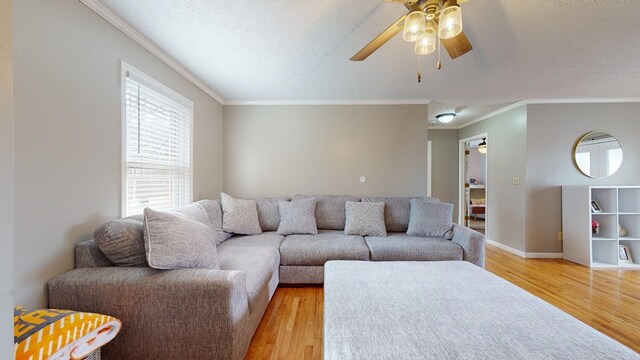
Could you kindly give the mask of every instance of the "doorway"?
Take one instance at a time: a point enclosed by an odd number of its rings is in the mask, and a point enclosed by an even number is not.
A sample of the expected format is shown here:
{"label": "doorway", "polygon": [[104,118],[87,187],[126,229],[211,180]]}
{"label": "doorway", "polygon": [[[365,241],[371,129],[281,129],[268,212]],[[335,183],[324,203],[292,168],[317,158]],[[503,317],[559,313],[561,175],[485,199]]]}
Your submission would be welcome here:
{"label": "doorway", "polygon": [[460,158],[459,162],[460,166],[459,197],[459,223],[463,225],[486,235],[487,234],[489,206],[488,197],[488,135],[484,133],[460,140]]}

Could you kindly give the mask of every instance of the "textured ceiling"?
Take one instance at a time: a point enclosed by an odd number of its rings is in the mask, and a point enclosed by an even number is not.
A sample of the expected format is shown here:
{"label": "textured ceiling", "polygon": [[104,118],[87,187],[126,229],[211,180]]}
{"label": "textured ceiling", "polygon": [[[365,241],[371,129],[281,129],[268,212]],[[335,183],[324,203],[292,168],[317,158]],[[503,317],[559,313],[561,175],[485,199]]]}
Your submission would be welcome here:
{"label": "textured ceiling", "polygon": [[[627,98],[640,96],[640,0],[473,0],[463,5],[464,29],[474,47],[473,51],[454,61],[443,53],[443,69],[436,72],[434,55],[423,58],[423,83],[416,83],[417,56],[413,55],[412,45],[403,41],[400,34],[363,62],[350,62],[350,57],[406,11],[403,5],[375,0],[281,0],[243,2],[235,0],[136,0],[101,0],[102,3],[164,50],[229,102],[314,101],[434,100],[430,118],[438,108],[459,108],[480,116],[505,104],[524,99],[585,98]],[[461,114],[456,123],[462,122],[465,115]]]}

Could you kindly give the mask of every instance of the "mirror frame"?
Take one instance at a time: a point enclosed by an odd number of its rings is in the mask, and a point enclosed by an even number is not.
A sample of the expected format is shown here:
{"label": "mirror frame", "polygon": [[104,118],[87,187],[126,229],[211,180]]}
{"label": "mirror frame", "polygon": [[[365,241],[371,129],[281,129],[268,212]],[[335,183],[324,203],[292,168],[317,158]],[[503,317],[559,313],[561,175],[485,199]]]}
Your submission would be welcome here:
{"label": "mirror frame", "polygon": [[[571,155],[573,164],[577,171],[581,174],[590,178],[598,180],[601,179],[605,179],[610,177],[616,174],[620,169],[624,160],[624,150],[622,144],[619,139],[610,133],[606,131],[602,130],[596,130],[594,131],[590,131],[579,137],[578,141],[574,144]],[[612,174],[602,177],[596,177],[585,173],[578,165],[576,159],[576,152],[578,147],[583,140],[588,137],[595,133],[604,133],[609,135],[615,139],[618,143],[623,154],[622,157],[622,161],[619,168]]]}

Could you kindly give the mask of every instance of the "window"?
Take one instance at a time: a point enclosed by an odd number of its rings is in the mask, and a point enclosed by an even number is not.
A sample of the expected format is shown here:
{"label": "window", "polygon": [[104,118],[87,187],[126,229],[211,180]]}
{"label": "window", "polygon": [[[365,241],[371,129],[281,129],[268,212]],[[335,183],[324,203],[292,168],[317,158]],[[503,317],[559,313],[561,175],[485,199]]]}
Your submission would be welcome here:
{"label": "window", "polygon": [[611,149],[607,150],[608,167],[606,176],[613,175],[620,167],[622,163],[622,159],[623,153],[621,147],[616,149]]}
{"label": "window", "polygon": [[190,203],[192,198],[192,152],[191,148],[193,103],[185,98],[132,67],[123,62],[122,66],[124,142],[123,177],[123,216],[129,216],[142,213],[147,206],[157,210],[168,210]]}
{"label": "window", "polygon": [[575,157],[576,162],[578,166],[583,172],[587,173],[591,173],[591,152],[587,151],[585,152],[576,152]]}

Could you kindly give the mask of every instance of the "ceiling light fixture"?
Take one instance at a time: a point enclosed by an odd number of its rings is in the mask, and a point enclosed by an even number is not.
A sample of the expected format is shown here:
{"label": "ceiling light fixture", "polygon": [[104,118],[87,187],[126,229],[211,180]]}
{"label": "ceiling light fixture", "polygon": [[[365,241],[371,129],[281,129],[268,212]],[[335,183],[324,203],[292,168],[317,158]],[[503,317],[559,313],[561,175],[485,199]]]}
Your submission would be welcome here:
{"label": "ceiling light fixture", "polygon": [[443,113],[436,115],[435,119],[436,118],[439,122],[446,124],[449,123],[455,118],[456,114],[457,113],[450,112],[452,113]]}
{"label": "ceiling light fixture", "polygon": [[433,53],[437,50],[437,59],[436,66],[438,70],[442,68],[441,55],[441,44],[453,60],[472,50],[472,46],[463,31],[462,12],[459,4],[465,3],[471,0],[384,0],[390,2],[403,4],[409,12],[398,19],[357,53],[349,59],[353,61],[363,61],[401,31],[404,41],[415,42],[414,51],[418,56],[418,82],[421,83],[421,56]]}
{"label": "ceiling light fixture", "polygon": [[486,154],[487,152],[487,147],[486,138],[482,138],[483,141],[480,143],[479,143],[477,148],[480,153]]}

